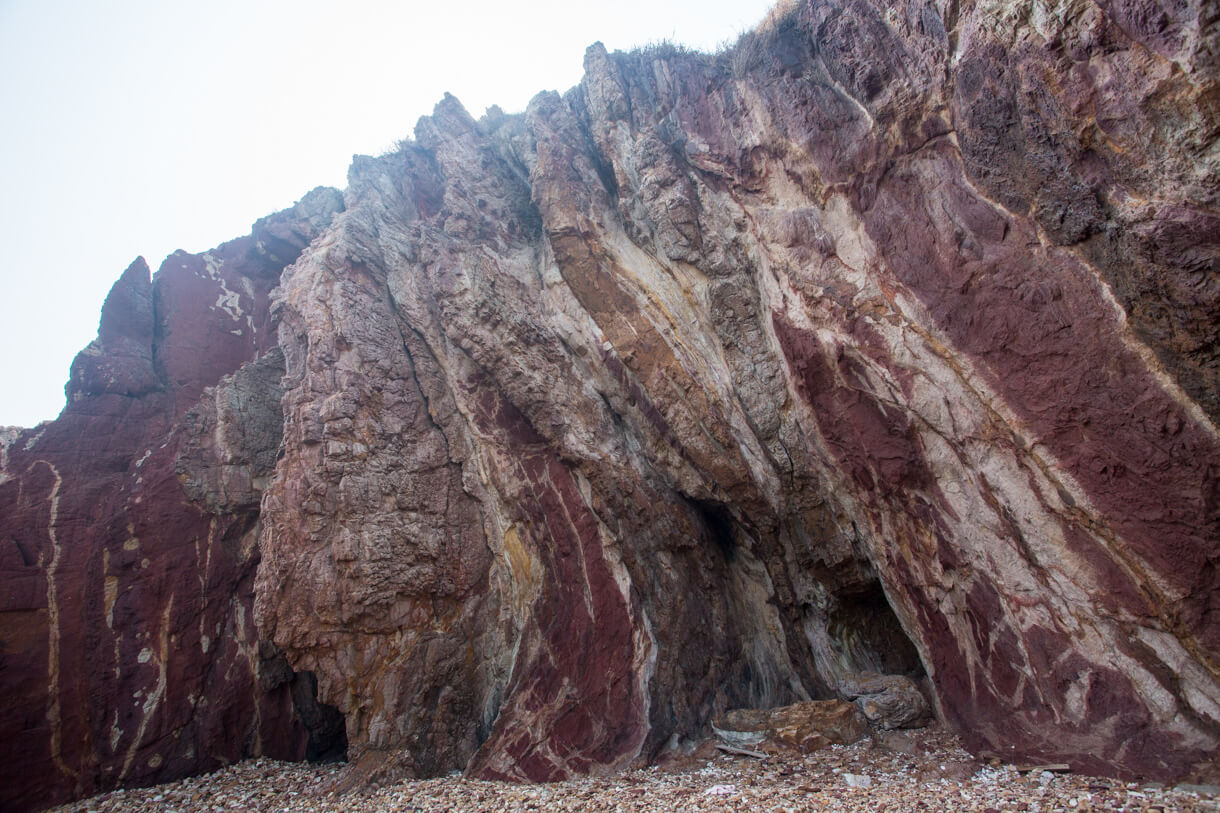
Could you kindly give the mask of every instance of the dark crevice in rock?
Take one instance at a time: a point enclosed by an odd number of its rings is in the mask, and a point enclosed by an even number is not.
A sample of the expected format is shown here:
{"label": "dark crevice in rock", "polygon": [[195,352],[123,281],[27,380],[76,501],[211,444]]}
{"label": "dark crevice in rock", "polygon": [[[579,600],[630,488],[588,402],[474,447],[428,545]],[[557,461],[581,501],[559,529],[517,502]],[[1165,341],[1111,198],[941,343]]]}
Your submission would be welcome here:
{"label": "dark crevice in rock", "polygon": [[585,144],[585,149],[591,160],[595,171],[605,191],[612,206],[618,206],[620,193],[619,185],[614,171],[613,162],[600,150],[590,128],[592,119],[588,109],[588,101],[584,89],[578,86],[568,95],[567,100],[572,104],[575,113],[574,117]]}
{"label": "dark crevice in rock", "polygon": [[305,757],[307,761],[319,763],[345,762],[347,758],[347,741],[345,720],[341,712],[333,706],[317,701],[317,681],[313,672],[303,671],[295,673],[291,685],[291,691],[294,707],[298,716],[308,733]]}
{"label": "dark crevice in rock", "polygon": [[689,500],[697,512],[706,534],[706,538],[725,561],[731,563],[736,557],[737,543],[735,537],[735,520],[726,505],[717,502],[701,500]]}
{"label": "dark crevice in rock", "polygon": [[871,665],[871,671],[887,674],[900,674],[917,680],[924,676],[924,669],[917,650],[899,622],[879,582],[873,581],[865,589],[839,596],[828,616],[828,630],[832,639],[843,652],[858,652]]}

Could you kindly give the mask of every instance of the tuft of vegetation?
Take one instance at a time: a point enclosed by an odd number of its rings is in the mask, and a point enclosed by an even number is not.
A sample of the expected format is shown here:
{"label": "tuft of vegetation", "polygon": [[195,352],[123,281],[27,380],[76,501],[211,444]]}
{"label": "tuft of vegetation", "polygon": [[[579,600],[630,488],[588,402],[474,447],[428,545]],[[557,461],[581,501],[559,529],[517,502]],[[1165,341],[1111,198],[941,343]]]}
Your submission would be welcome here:
{"label": "tuft of vegetation", "polygon": [[793,33],[797,27],[797,15],[800,0],[779,0],[755,28],[742,33],[732,45],[725,43],[717,53],[717,57],[723,64],[727,64],[734,78],[740,80],[765,65],[775,46]]}
{"label": "tuft of vegetation", "polygon": [[648,43],[636,49],[636,53],[645,60],[661,60],[701,56],[700,52],[666,38],[661,40]]}

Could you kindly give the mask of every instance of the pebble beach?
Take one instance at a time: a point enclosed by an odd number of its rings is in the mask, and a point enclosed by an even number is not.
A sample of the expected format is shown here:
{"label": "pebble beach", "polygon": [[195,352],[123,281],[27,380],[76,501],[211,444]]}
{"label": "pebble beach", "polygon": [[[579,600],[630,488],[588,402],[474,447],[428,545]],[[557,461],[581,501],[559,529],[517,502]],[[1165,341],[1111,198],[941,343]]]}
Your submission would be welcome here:
{"label": "pebble beach", "polygon": [[478,781],[455,775],[423,780],[405,780],[377,788],[341,793],[332,790],[342,775],[344,765],[314,765],[261,759],[247,760],[214,773],[147,788],[115,791],[53,809],[58,813],[221,813],[225,811],[266,811],[270,813],[364,813],[432,811],[548,811],[817,811],[978,811],[982,813],[1009,811],[1220,811],[1217,787],[1198,785],[1167,786],[1078,775],[1057,766],[1024,766],[980,761],[963,750],[954,737],[935,727],[918,732],[901,732],[881,743],[869,739],[849,746],[832,746],[806,755],[788,752],[759,757],[721,752],[710,742],[693,755],[670,758],[661,764],[608,776],[541,785]]}

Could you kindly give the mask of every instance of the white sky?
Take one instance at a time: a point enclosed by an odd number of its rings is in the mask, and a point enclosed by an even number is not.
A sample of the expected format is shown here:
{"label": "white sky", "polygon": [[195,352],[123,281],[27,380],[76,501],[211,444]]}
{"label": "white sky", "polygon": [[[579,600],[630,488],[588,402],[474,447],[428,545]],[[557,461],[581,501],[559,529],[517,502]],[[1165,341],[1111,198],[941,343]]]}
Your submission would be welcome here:
{"label": "white sky", "polygon": [[154,0],[0,0],[0,308],[0,425],[30,426],[59,414],[71,358],[96,335],[100,306],[112,283],[138,254],[154,269],[176,248],[198,252],[247,233],[254,220],[288,206],[317,184],[343,187],[352,154],[381,154],[412,133],[414,125],[448,90],[477,118],[493,103],[516,113],[540,90],[565,90],[579,82],[585,46],[600,39],[611,52],[666,39],[709,51],[762,20],[771,0],[616,0],[504,3],[481,0],[453,3],[214,0],[206,3]]}

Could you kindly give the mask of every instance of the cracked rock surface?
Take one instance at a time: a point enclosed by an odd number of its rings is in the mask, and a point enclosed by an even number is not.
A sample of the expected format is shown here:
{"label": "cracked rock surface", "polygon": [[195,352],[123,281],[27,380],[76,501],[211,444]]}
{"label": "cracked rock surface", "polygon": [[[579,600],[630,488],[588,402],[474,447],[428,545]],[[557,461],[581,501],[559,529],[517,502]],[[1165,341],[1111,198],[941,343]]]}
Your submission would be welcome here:
{"label": "cracked rock surface", "polygon": [[345,788],[462,771],[471,779],[558,781],[601,776],[685,752],[725,711],[845,698],[871,673],[904,677],[906,688],[861,695],[865,714],[904,716],[905,689],[927,686],[935,713],[979,757],[1065,765],[1084,774],[1215,783],[1220,742],[1220,300],[1219,21],[1208,3],[811,0],[784,4],[734,48],[713,56],[663,46],[625,54],[590,46],[580,86],[535,97],[523,114],[473,117],[447,96],[394,153],[353,162],[346,192],[318,191],[214,253],[172,256],[151,283],[141,262],[125,273],[106,302],[98,337],[73,365],[69,407],[56,423],[0,436],[0,638],[4,644],[0,741],[23,743],[0,767],[6,802],[26,807],[205,769],[247,755],[329,753],[346,746]]}
{"label": "cracked rock surface", "polygon": [[175,252],[153,277],[141,257],[115,283],[102,309],[98,338],[77,356],[66,388],[69,402],[57,420],[0,435],[0,694],[0,809],[35,809],[118,786],[150,784],[220,767],[250,755],[303,758],[311,744],[311,730],[294,711],[294,673],[272,647],[260,645],[252,612],[260,492],[279,448],[281,360],[268,319],[269,293],[288,259],[267,254],[260,236],[271,226],[295,236],[296,254],[343,205],[337,190],[318,189],[291,209],[256,223],[252,234],[198,255]]}

